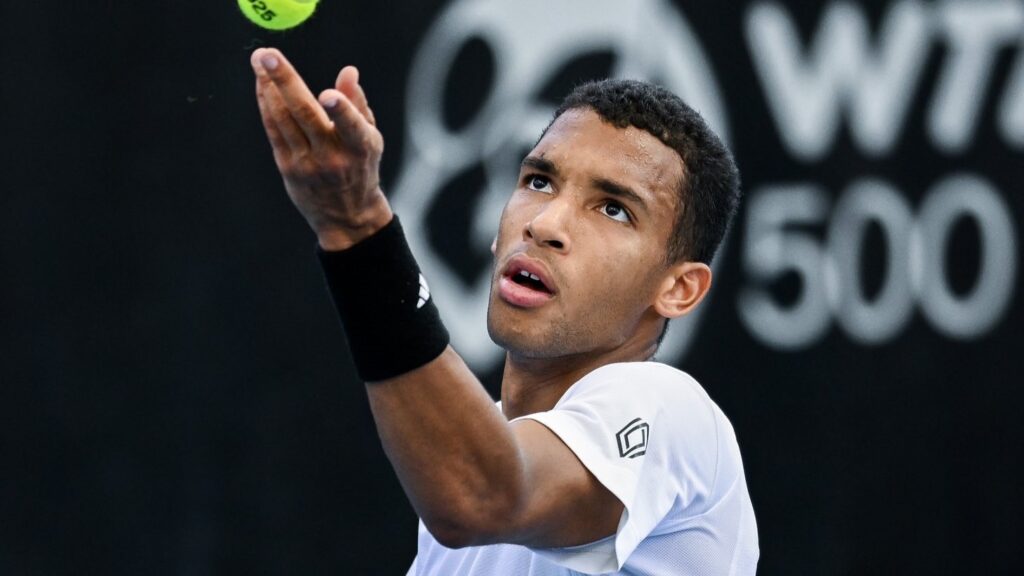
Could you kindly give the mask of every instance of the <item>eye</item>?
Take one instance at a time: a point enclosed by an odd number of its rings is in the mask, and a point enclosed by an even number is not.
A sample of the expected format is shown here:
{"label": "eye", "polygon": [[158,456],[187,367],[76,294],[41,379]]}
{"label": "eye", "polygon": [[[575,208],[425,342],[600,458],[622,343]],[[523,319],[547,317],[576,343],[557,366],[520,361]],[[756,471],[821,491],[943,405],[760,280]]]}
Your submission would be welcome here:
{"label": "eye", "polygon": [[527,175],[525,178],[526,187],[532,190],[547,193],[552,193],[553,191],[549,178],[539,175]]}
{"label": "eye", "polygon": [[613,201],[609,201],[604,204],[601,209],[601,212],[610,218],[617,221],[625,223],[630,223],[632,219],[627,210],[620,204]]}

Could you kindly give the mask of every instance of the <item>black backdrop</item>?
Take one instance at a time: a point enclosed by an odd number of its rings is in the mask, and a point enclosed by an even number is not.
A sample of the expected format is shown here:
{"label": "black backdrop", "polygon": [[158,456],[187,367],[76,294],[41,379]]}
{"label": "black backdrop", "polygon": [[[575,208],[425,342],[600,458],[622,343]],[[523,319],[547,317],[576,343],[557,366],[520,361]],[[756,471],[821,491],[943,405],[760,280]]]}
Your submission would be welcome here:
{"label": "black backdrop", "polygon": [[[1015,465],[1021,456],[1021,301],[1017,281],[1024,118],[1024,8],[1019,2],[705,3],[636,2],[613,9],[584,2],[323,2],[314,19],[295,31],[276,35],[253,28],[228,0],[189,7],[184,3],[8,3],[1,41],[0,125],[4,138],[0,192],[0,417],[0,574],[402,574],[415,553],[415,518],[382,452],[313,258],[313,238],[284,195],[257,118],[248,54],[257,45],[281,46],[315,87],[326,87],[343,64],[358,64],[387,143],[383,178],[403,217],[423,227],[415,248],[434,269],[433,292],[461,295],[486,268],[486,230],[474,231],[482,187],[515,179],[493,166],[523,142],[483,145],[495,130],[466,135],[480,102],[502,95],[487,121],[512,131],[500,110],[537,102],[533,122],[549,110],[549,100],[583,77],[623,72],[646,75],[698,96],[731,142],[743,172],[747,199],[718,263],[715,293],[699,321],[678,327],[664,358],[694,374],[729,415],[738,433],[760,530],[762,574],[1010,573],[1021,557],[1017,536],[1024,507]],[[430,156],[431,143],[418,147],[410,136],[422,122],[410,100],[437,98],[416,88],[416,65],[445,85],[436,104],[449,128],[482,157]],[[443,43],[472,25],[450,69],[430,55],[431,40]],[[463,326],[484,320],[438,298],[459,342],[474,340]],[[473,362],[494,393],[500,364],[483,348]],[[689,72],[671,72],[677,61],[690,62]]]}

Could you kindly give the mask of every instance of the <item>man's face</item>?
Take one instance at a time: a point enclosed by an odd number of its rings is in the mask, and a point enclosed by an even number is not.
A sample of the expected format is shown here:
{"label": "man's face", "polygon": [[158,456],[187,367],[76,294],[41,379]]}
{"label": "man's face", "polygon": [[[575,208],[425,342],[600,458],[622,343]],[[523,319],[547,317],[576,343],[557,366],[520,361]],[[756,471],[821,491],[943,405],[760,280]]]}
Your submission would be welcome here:
{"label": "man's face", "polygon": [[605,122],[591,109],[575,109],[561,115],[523,162],[516,189],[503,210],[495,246],[496,263],[488,311],[488,330],[493,340],[509,351],[529,357],[555,357],[615,349],[637,335],[641,325],[661,324],[651,305],[667,274],[666,251],[675,220],[679,186],[683,177],[683,162],[675,151],[647,132],[633,127],[619,129]]}

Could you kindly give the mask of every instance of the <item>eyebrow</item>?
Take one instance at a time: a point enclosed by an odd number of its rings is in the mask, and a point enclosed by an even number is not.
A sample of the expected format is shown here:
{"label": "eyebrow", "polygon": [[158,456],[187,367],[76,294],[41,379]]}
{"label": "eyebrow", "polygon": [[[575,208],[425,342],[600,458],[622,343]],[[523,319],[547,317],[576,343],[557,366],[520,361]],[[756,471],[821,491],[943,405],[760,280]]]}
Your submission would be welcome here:
{"label": "eyebrow", "polygon": [[555,176],[559,175],[558,170],[554,163],[544,158],[536,156],[527,156],[521,163],[521,168],[530,168],[544,172]]}
{"label": "eyebrow", "polygon": [[[648,207],[642,196],[628,186],[610,179],[597,177],[591,180],[592,184],[604,193],[629,201],[636,204],[645,211],[649,211]],[[528,156],[521,162],[521,167],[537,170],[558,177],[559,173],[557,166],[551,161],[542,157],[534,156]]]}
{"label": "eyebrow", "polygon": [[614,181],[604,178],[596,178],[591,181],[597,188],[609,195],[631,201],[639,206],[646,211],[648,210],[647,204],[639,194],[629,187]]}

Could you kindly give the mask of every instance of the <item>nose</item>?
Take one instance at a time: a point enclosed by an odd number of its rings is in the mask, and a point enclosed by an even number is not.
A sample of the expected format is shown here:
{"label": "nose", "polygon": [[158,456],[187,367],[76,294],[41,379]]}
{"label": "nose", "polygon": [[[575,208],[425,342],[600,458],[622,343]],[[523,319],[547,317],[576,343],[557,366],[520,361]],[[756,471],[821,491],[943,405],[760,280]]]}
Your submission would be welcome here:
{"label": "nose", "polygon": [[528,221],[523,231],[524,238],[541,246],[550,248],[565,254],[570,248],[570,238],[569,229],[573,218],[572,209],[564,199],[557,198],[546,202],[532,219]]}

